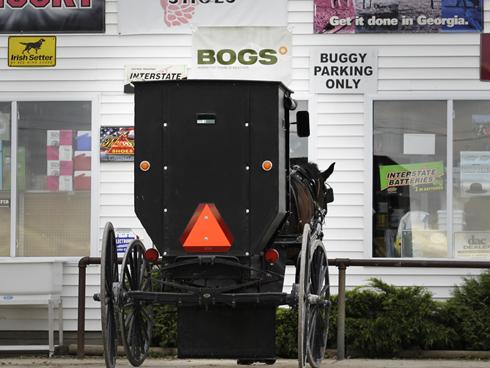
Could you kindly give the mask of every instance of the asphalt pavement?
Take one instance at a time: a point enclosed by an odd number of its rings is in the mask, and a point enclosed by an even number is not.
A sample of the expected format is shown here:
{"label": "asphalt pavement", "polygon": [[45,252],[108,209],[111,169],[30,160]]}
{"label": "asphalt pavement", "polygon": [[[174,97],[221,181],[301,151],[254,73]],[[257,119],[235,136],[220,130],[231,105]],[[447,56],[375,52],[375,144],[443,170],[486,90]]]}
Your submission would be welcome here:
{"label": "asphalt pavement", "polygon": [[[348,359],[343,361],[327,360],[322,364],[322,368],[490,368],[490,361],[476,360],[378,360]],[[84,359],[50,358],[0,358],[0,367],[29,368],[38,367],[67,368],[105,368],[104,360],[100,358],[96,359],[90,358]],[[236,365],[236,361],[228,360],[196,360],[154,359],[147,359],[141,368],[228,368],[247,367]],[[293,360],[279,360],[271,367],[282,368],[297,368],[297,361]],[[116,368],[128,368],[132,366],[123,358],[118,360]],[[253,367],[269,367],[263,364],[254,364]]]}

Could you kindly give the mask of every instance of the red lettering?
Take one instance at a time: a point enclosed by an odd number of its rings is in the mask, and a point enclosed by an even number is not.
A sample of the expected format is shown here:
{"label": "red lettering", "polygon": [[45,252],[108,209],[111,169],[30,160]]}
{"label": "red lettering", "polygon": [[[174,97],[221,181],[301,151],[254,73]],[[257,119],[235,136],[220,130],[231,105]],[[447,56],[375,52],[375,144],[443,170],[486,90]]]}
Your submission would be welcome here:
{"label": "red lettering", "polygon": [[73,0],[52,0],[52,7],[60,7],[62,6],[62,2],[66,5],[64,6],[68,8],[73,7],[77,7]]}
{"label": "red lettering", "polygon": [[7,0],[8,4],[13,8],[22,8],[26,5],[27,1],[28,0]]}
{"label": "red lettering", "polygon": [[42,8],[46,7],[50,0],[30,0],[31,4],[35,7],[38,8]]}
{"label": "red lettering", "polygon": [[52,8],[92,8],[92,0],[36,0],[0,0],[0,9],[5,8],[5,3],[9,7],[14,9],[18,9],[23,8],[28,4],[32,5],[35,8],[46,8],[50,3]]}

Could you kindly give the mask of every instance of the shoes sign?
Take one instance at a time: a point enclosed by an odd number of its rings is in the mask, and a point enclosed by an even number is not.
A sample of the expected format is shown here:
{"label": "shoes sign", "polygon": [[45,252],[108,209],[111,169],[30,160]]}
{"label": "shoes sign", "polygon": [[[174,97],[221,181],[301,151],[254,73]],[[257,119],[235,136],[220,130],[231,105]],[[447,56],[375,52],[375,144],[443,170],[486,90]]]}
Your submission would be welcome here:
{"label": "shoes sign", "polygon": [[288,0],[146,0],[142,1],[132,0],[119,0],[118,4],[119,16],[119,34],[191,33],[196,27],[286,27],[288,23],[287,17],[288,11]]}

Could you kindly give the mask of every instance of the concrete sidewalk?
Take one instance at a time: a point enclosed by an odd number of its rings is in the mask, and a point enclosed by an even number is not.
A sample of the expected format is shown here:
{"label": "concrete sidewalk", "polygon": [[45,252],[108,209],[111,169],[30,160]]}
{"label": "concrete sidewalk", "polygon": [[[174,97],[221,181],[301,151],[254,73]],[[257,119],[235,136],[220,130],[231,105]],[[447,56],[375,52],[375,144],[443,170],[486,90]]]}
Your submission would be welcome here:
{"label": "concrete sidewalk", "polygon": [[[375,360],[353,359],[338,362],[334,360],[326,360],[323,365],[324,368],[490,368],[490,361],[464,360]],[[0,358],[0,367],[29,368],[39,367],[68,368],[105,368],[104,362],[101,358],[95,359],[91,358],[83,359],[54,358],[50,359],[46,358],[26,358],[22,359],[16,358]],[[147,368],[228,368],[247,367],[245,366],[238,366],[235,361],[229,360],[194,360],[154,359],[147,359],[142,367]],[[297,361],[293,360],[278,360],[276,364],[270,367],[285,368],[297,368]],[[118,359],[117,367],[124,368],[128,368],[132,366],[123,358]],[[255,364],[254,367],[262,366],[263,367],[268,367],[263,364]]]}

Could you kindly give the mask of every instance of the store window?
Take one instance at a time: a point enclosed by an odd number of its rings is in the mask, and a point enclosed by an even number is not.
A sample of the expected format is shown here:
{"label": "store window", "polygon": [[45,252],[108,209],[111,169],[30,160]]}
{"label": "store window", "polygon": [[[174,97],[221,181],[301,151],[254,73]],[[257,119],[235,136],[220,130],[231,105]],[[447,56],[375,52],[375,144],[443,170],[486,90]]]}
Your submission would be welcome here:
{"label": "store window", "polygon": [[[11,126],[17,133],[11,145],[4,145],[4,157],[7,157],[7,163],[16,163],[15,177],[4,175],[5,188],[16,188],[8,192],[2,191],[2,196],[10,196],[15,199],[13,205],[14,209],[7,214],[0,211],[0,216],[7,216],[10,222],[15,221],[14,240],[11,231],[0,225],[0,252],[5,255],[24,257],[67,256],[80,256],[89,254],[90,246],[91,176],[91,101],[58,101],[54,102],[16,102],[17,113]],[[5,254],[4,242],[13,244]],[[14,152],[10,153],[10,146]],[[10,107],[11,103],[4,104]]]}
{"label": "store window", "polygon": [[0,103],[0,256],[10,256],[10,228],[11,224],[10,220],[11,214],[10,206],[11,202],[10,185],[10,143],[11,137],[10,133],[11,127],[11,107],[9,103]]}
{"label": "store window", "polygon": [[448,257],[448,245],[444,220],[446,211],[446,197],[447,121],[447,101],[376,101],[374,105],[373,194],[374,213],[373,226],[373,257]]}
{"label": "store window", "polygon": [[[466,100],[418,101],[374,101],[373,108],[373,257],[480,258],[490,258],[490,147],[490,105],[488,100]],[[453,113],[448,115],[448,106],[453,108]]]}
{"label": "store window", "polygon": [[454,242],[454,253],[456,257],[490,257],[490,123],[490,101],[454,101],[453,168],[453,195],[452,230]]}

